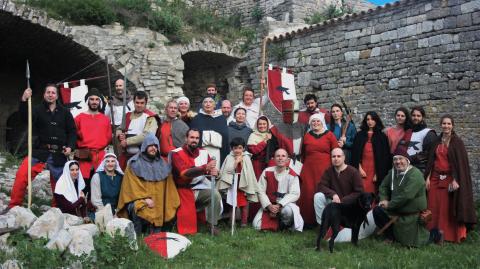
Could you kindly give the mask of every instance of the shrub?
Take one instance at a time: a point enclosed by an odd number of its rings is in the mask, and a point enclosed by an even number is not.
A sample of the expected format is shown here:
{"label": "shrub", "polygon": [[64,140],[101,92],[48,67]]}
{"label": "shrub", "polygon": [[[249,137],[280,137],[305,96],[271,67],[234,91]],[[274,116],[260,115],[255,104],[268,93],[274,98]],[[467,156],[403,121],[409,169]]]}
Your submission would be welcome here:
{"label": "shrub", "polygon": [[262,10],[258,4],[253,8],[253,9],[251,13],[252,17],[257,23],[261,21],[263,17],[263,15],[264,15]]}

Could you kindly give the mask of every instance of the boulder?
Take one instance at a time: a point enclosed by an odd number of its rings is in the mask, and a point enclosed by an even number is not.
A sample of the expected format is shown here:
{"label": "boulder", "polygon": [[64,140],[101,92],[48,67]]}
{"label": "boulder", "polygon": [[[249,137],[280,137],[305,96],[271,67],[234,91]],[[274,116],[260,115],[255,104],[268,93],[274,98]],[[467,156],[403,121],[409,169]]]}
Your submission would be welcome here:
{"label": "boulder", "polygon": [[106,225],[113,219],[113,215],[111,210],[111,206],[112,205],[108,204],[99,210],[95,213],[95,223],[100,231],[104,233],[106,229]]}
{"label": "boulder", "polygon": [[27,232],[33,239],[44,238],[50,239],[54,237],[60,230],[64,228],[65,218],[60,209],[56,208],[52,208],[44,214],[38,218],[28,230]]}
{"label": "boulder", "polygon": [[18,228],[18,224],[17,226],[15,215],[6,213],[8,214],[2,215],[0,215],[0,229],[11,228]]}
{"label": "boulder", "polygon": [[95,224],[81,224],[83,225],[71,226],[70,226],[66,228],[71,235],[73,236],[73,233],[78,230],[82,230],[86,231],[93,237],[99,234],[99,230]]}
{"label": "boulder", "polygon": [[129,220],[124,218],[115,218],[106,224],[106,233],[113,237],[114,237],[117,232],[122,236],[126,237],[129,239],[130,243],[130,247],[135,250],[138,249],[137,240],[137,239],[133,223]]}
{"label": "boulder", "polygon": [[5,253],[8,254],[12,254],[15,250],[15,248],[9,246],[7,241],[9,236],[10,236],[10,233],[7,233],[0,236],[0,251]]}
{"label": "boulder", "polygon": [[72,240],[72,236],[67,230],[63,229],[62,229],[47,243],[45,247],[49,249],[56,249],[62,252],[65,251],[68,246]]}
{"label": "boulder", "polygon": [[63,214],[65,218],[65,225],[71,226],[75,226],[80,225],[84,223],[83,218],[73,215],[67,213],[63,213]]}
{"label": "boulder", "polygon": [[15,217],[16,221],[16,225],[20,227],[25,228],[27,229],[31,227],[33,223],[37,220],[37,218],[30,209],[18,206],[15,206],[9,210],[8,214],[13,214]]}
{"label": "boulder", "polygon": [[12,260],[6,260],[0,267],[0,268],[5,269],[20,269],[22,268],[20,262],[14,259]]}
{"label": "boulder", "polygon": [[71,231],[72,239],[69,245],[68,244],[68,249],[70,253],[76,256],[80,256],[84,254],[90,255],[89,254],[94,250],[93,239],[93,238],[90,232],[86,230],[80,229],[79,229],[72,232]]}

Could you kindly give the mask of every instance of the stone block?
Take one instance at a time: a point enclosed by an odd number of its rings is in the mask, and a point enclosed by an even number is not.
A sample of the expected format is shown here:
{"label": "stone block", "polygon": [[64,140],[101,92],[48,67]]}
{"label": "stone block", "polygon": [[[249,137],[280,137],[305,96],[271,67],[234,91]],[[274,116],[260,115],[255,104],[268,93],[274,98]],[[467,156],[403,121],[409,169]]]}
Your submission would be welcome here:
{"label": "stone block", "polygon": [[431,3],[427,3],[426,5],[425,3],[425,11],[429,11],[432,10],[432,4]]}
{"label": "stone block", "polygon": [[358,60],[360,55],[360,51],[349,51],[344,53],[345,61],[349,61]]}
{"label": "stone block", "polygon": [[375,57],[380,56],[381,52],[381,48],[379,47],[375,47],[373,48],[372,48],[370,56],[373,57]]}
{"label": "stone block", "polygon": [[368,50],[364,50],[360,51],[360,53],[359,58],[362,59],[366,59],[370,58],[371,54],[372,49],[371,51],[371,49],[366,49]]}
{"label": "stone block", "polygon": [[411,17],[407,17],[406,19],[406,23],[409,24],[415,24],[420,23],[426,20],[426,14],[422,14],[420,15],[419,15]]}
{"label": "stone block", "polygon": [[52,239],[64,226],[65,219],[60,209],[56,208],[52,208],[37,219],[33,224],[27,231],[27,234],[34,239],[43,238]]}
{"label": "stone block", "polygon": [[418,94],[412,94],[411,99],[412,101],[419,102],[420,100],[420,95]]}
{"label": "stone block", "polygon": [[467,27],[472,25],[472,18],[471,13],[467,13],[469,14],[465,14],[457,16],[457,27]]}
{"label": "stone block", "polygon": [[401,38],[407,37],[414,36],[417,34],[417,25],[415,24],[411,25],[409,25],[405,27],[398,29],[398,36],[399,40]]}
{"label": "stone block", "polygon": [[47,243],[45,247],[52,250],[55,249],[60,250],[58,251],[63,252],[65,251],[72,240],[72,236],[67,230],[63,229],[62,229]]}
{"label": "stone block", "polygon": [[381,34],[381,39],[384,40],[391,40],[396,39],[398,38],[398,34],[397,30],[391,30],[393,31],[388,31]]}
{"label": "stone block", "polygon": [[65,221],[65,225],[71,226],[75,226],[80,225],[84,223],[83,218],[73,215],[65,213],[62,215],[64,215]]}
{"label": "stone block", "polygon": [[89,223],[91,224],[84,224],[76,226],[73,226],[67,227],[68,232],[73,236],[73,233],[78,230],[84,230],[90,233],[92,237],[93,237],[99,234],[99,230],[95,224]]}
{"label": "stone block", "polygon": [[381,35],[382,34],[378,34],[374,35],[371,35],[371,41],[369,42],[373,43],[377,43],[381,41],[382,40]]}
{"label": "stone block", "polygon": [[18,206],[14,206],[8,213],[9,214],[13,214],[15,217],[16,222],[16,226],[21,227],[26,229],[30,228],[33,223],[37,220],[37,218],[30,209]]}
{"label": "stone block", "polygon": [[431,10],[426,13],[426,19],[429,20],[441,18],[445,17],[449,15],[449,9],[447,8],[436,8]]}
{"label": "stone block", "polygon": [[94,250],[93,239],[92,235],[86,230],[80,229],[79,230],[75,230],[72,235],[72,239],[69,245],[68,244],[68,249],[70,253],[76,256],[81,256],[85,254],[88,255]]}
{"label": "stone block", "polygon": [[134,228],[133,222],[127,219],[121,218],[115,218],[108,223],[106,227],[106,233],[113,237],[114,236],[118,233],[120,235],[125,237],[129,239],[131,244],[131,247],[135,249],[138,247],[136,243],[136,234]]}
{"label": "stone block", "polygon": [[474,0],[469,2],[468,2],[461,5],[461,12],[464,13],[471,13],[471,12],[480,10],[480,0]]}
{"label": "stone block", "polygon": [[434,23],[431,21],[425,21],[421,23],[421,32],[419,33],[417,31],[417,34],[429,32],[433,30],[434,26]]}
{"label": "stone block", "polygon": [[311,72],[302,72],[298,73],[298,82],[297,80],[298,86],[309,86],[310,84],[311,76]]}
{"label": "stone block", "polygon": [[449,17],[448,17],[444,19],[444,28],[447,29],[452,29],[457,27],[457,17],[453,16]]}
{"label": "stone block", "polygon": [[479,11],[472,13],[472,23],[475,24],[480,24],[480,11]]}
{"label": "stone block", "polygon": [[397,78],[392,78],[394,79],[390,79],[388,85],[389,85],[389,89],[398,89],[399,87],[399,79]]}
{"label": "stone block", "polygon": [[107,223],[113,219],[113,216],[110,203],[105,206],[99,210],[95,213],[95,223],[97,226],[100,232],[105,232],[106,227]]}

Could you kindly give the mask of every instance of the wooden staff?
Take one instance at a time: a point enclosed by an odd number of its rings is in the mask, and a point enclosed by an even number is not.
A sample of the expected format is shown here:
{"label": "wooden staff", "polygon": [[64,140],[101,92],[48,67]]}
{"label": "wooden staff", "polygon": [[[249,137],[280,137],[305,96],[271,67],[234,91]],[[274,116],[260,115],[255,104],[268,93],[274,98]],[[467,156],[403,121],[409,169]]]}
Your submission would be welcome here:
{"label": "wooden staff", "polygon": [[259,111],[259,115],[262,115],[262,106],[265,84],[265,72],[266,52],[266,46],[268,42],[269,38],[267,37],[266,36],[263,40],[262,53],[262,60],[261,71],[260,90],[260,98]]}
{"label": "wooden staff", "polygon": [[[28,182],[28,206],[29,210],[31,208],[32,198],[32,177],[31,173],[32,167],[32,110],[31,95],[28,99],[28,155],[27,159],[28,165],[28,170],[27,174]],[[26,67],[27,88],[30,88],[30,74],[29,63],[27,59],[26,66]]]}

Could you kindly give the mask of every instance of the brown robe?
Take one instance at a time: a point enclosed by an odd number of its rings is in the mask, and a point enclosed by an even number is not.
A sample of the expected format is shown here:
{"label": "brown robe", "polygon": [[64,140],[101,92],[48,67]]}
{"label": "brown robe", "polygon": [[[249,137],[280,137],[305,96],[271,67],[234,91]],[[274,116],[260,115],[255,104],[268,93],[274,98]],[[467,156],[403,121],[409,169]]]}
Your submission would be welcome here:
{"label": "brown robe", "polygon": [[[473,198],[472,183],[467,151],[462,140],[453,132],[452,133],[447,154],[449,163],[451,167],[453,177],[461,187],[453,193],[453,205],[452,212],[458,222],[466,224],[467,228],[471,228],[477,221],[474,201]],[[429,158],[425,172],[425,179],[431,173],[434,167],[435,157],[435,151],[437,147],[441,142],[442,133],[433,144],[429,153]]]}

